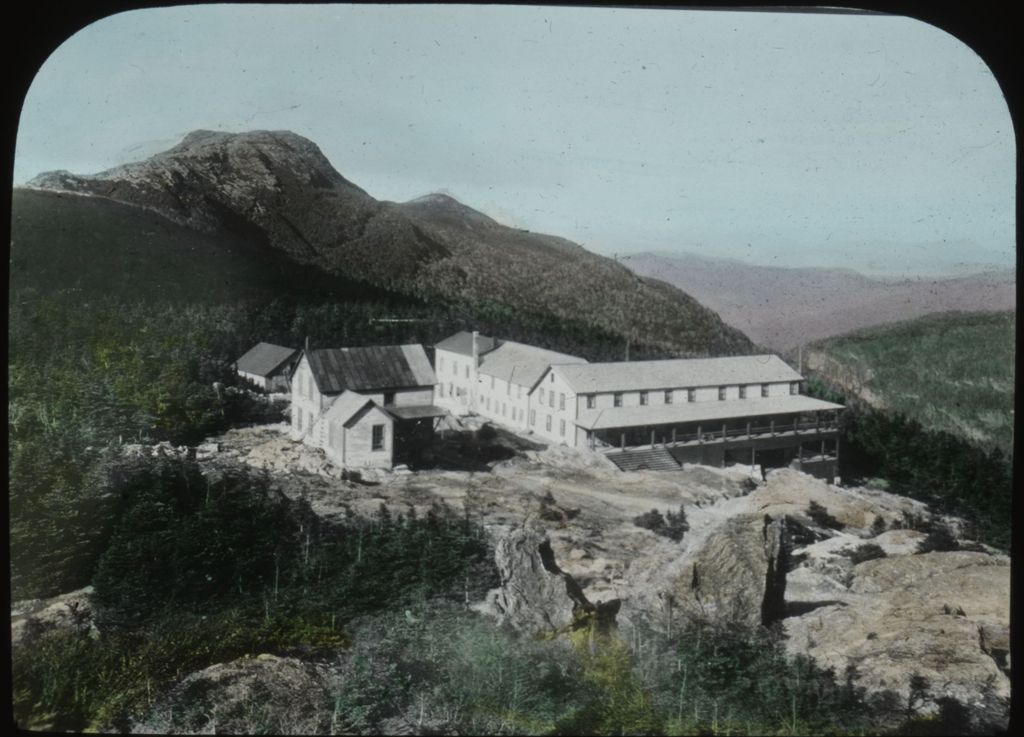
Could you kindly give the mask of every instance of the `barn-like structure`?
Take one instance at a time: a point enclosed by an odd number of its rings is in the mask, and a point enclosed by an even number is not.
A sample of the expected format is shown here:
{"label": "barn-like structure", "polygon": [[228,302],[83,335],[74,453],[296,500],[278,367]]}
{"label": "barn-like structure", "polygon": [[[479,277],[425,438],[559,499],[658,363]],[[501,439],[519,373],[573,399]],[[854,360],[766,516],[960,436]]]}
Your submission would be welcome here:
{"label": "barn-like structure", "polygon": [[307,350],[300,354],[291,377],[292,397],[292,438],[322,449],[333,462],[344,468],[392,468],[395,464],[404,462],[431,441],[436,421],[447,412],[433,404],[435,375],[422,345],[415,344]]}

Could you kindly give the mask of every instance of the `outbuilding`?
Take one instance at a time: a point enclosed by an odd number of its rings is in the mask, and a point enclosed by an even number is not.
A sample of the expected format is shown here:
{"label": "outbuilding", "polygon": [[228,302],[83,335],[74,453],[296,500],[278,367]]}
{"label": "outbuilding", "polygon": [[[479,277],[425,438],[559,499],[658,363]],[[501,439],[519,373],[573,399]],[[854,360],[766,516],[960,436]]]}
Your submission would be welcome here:
{"label": "outbuilding", "polygon": [[236,372],[249,383],[266,391],[289,392],[289,376],[299,352],[298,350],[261,341],[236,361]]}

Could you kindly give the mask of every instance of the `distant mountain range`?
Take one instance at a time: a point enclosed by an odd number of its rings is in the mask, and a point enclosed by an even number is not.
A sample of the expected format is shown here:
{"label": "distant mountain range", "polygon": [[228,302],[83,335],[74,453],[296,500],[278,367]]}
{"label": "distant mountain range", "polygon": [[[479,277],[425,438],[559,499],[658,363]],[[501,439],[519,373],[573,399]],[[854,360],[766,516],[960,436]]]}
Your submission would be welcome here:
{"label": "distant mountain range", "polygon": [[[445,195],[431,195],[401,204],[377,200],[338,173],[314,143],[293,133],[260,131],[240,134],[195,131],[171,150],[91,176],[60,171],[41,174],[28,183],[29,191],[16,192],[12,277],[30,281],[47,260],[53,283],[67,281],[58,252],[43,256],[47,239],[62,241],[71,249],[104,248],[105,227],[132,233],[172,232],[177,256],[170,257],[156,241],[118,257],[124,264],[152,258],[162,262],[164,285],[180,280],[189,290],[190,262],[203,261],[214,250],[225,272],[243,282],[265,267],[284,277],[293,289],[307,283],[322,289],[324,274],[388,293],[426,299],[454,299],[581,322],[622,336],[624,345],[631,340],[678,355],[736,354],[752,351],[752,341],[689,295],[655,278],[636,276],[627,268],[565,239],[507,227]],[[71,260],[88,272],[90,255],[82,250]],[[76,276],[80,283],[103,282],[101,274]],[[52,199],[70,194],[86,195],[73,204]],[[121,274],[109,274],[113,283],[139,284]],[[78,232],[64,218],[72,215],[84,224]],[[204,290],[217,290],[216,280],[205,276]],[[46,288],[52,281],[36,279],[35,287]],[[152,276],[145,268],[136,268],[138,276]]]}
{"label": "distant mountain range", "polygon": [[656,276],[691,295],[761,345],[784,352],[808,342],[875,325],[905,320],[936,312],[1013,310],[1016,297],[1016,275],[1012,269],[946,279],[886,280],[868,277],[848,269],[769,267],[689,253],[680,254],[642,253],[618,257],[619,261],[641,276]]}

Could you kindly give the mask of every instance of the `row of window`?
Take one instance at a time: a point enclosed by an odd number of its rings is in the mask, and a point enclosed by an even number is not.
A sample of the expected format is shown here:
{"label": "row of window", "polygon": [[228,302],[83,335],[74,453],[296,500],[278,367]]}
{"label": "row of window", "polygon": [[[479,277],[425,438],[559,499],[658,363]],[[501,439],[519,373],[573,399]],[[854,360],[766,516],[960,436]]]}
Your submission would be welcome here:
{"label": "row of window", "polygon": [[[564,412],[566,403],[566,395],[563,393],[559,393],[558,396],[559,410]],[[554,408],[556,395],[555,390],[549,390],[547,395],[548,399],[548,403],[551,408]],[[542,388],[538,388],[538,400],[542,406],[545,402],[545,390]]]}
{"label": "row of window", "polygon": [[[639,391],[639,405],[644,406],[649,405],[649,391]],[[586,408],[591,409],[596,408],[596,394],[586,394]],[[613,406],[618,407],[623,406],[623,392],[615,392],[613,396]],[[673,404],[674,390],[664,390],[664,404]],[[686,389],[688,402],[697,402],[697,389]],[[749,385],[739,385],[739,399],[747,399]],[[795,395],[799,393],[799,382],[790,382],[790,394]],[[721,385],[718,389],[718,400],[725,400],[727,387]],[[761,384],[761,396],[765,398],[769,396],[769,384]],[[562,408],[564,409],[564,400]]]}
{"label": "row of window", "polygon": [[[547,432],[552,432],[553,418],[551,414],[545,414],[545,428]],[[566,421],[563,419],[559,419],[559,433],[563,438],[566,434]],[[536,411],[531,409],[529,415],[529,423],[531,427],[536,426]]]}

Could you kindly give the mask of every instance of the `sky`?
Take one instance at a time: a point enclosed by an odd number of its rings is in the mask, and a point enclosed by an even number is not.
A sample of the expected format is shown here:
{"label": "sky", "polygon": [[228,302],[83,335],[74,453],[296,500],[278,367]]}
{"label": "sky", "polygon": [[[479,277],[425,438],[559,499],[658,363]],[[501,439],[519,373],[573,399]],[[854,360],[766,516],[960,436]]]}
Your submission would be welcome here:
{"label": "sky", "polygon": [[892,16],[682,10],[496,6],[202,5],[134,10],[102,19],[69,38],[42,66],[25,99],[16,142],[15,185],[49,169],[92,174],[169,148],[192,130],[291,130],[316,142],[340,173],[380,200],[404,201],[433,192],[446,193],[506,224],[563,236],[601,254],[695,252],[767,265],[845,267],[876,275],[939,276],[1015,265],[1015,149],[1011,119],[998,84],[982,60],[957,38],[918,20]]}

